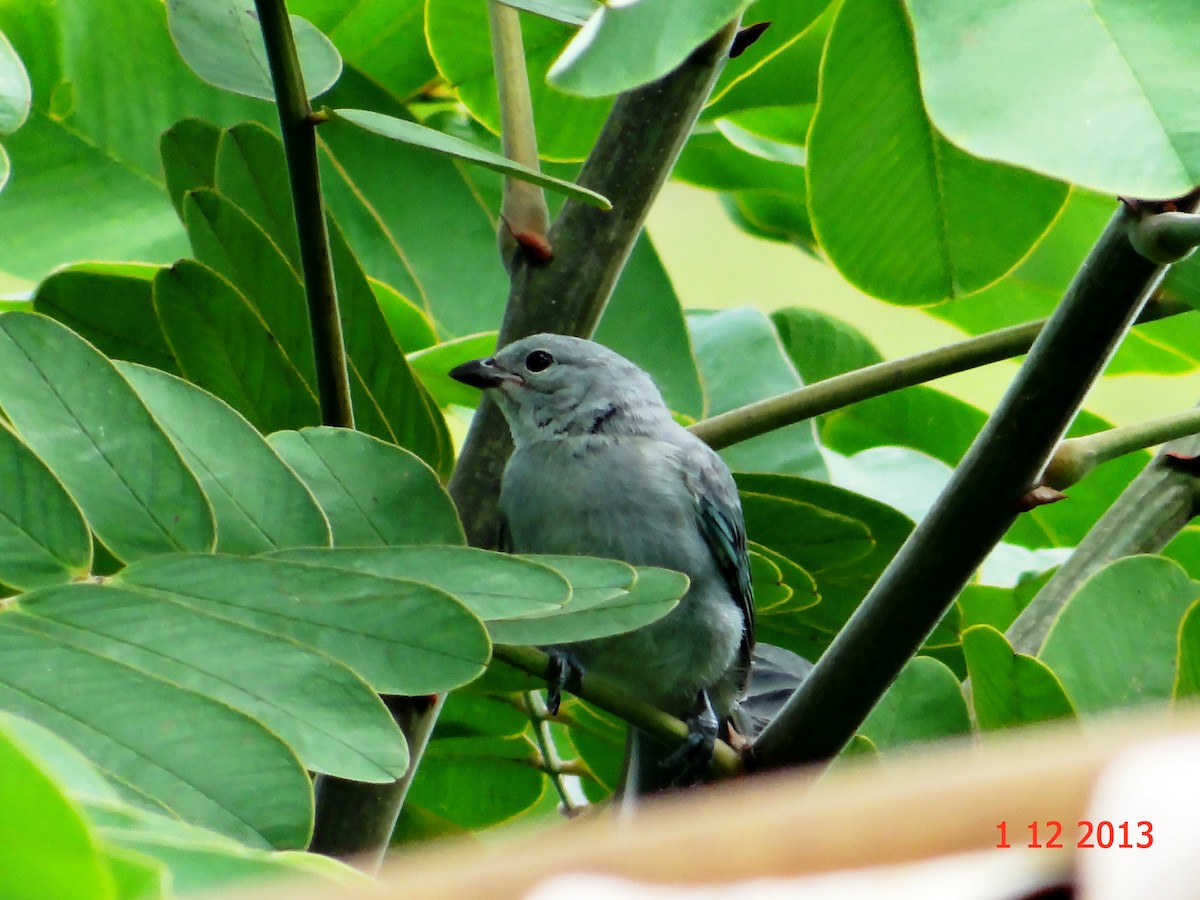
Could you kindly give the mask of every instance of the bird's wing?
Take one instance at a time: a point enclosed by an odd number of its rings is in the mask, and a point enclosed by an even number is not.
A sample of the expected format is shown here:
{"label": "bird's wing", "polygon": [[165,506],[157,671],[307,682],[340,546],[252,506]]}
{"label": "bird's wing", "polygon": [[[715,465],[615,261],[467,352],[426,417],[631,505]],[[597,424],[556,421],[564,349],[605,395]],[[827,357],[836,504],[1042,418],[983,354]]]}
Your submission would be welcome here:
{"label": "bird's wing", "polygon": [[739,656],[739,666],[748,678],[755,640],[755,613],[744,522],[735,484],[721,461],[705,446],[703,455],[693,455],[690,462],[695,463],[685,475],[696,506],[699,526],[729,589],[743,616],[745,624]]}

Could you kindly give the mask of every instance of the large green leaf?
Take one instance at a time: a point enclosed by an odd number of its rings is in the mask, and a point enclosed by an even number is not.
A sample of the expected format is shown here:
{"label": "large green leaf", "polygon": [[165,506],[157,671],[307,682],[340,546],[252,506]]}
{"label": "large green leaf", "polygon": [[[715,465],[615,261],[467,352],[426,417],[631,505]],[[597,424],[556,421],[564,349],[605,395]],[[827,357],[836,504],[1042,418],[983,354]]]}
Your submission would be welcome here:
{"label": "large green leaf", "polygon": [[217,525],[217,550],[224,553],[249,554],[285,547],[329,545],[330,527],[315,499],[295,473],[276,454],[248,422],[216,397],[185,381],[158,370],[120,362],[118,367],[168,434],[199,481],[213,507]]}
{"label": "large green leaf", "polygon": [[159,267],[128,263],[81,263],[56,271],[40,284],[34,297],[34,310],[56,319],[87,340],[109,358],[129,360],[177,374],[178,366],[155,315],[152,297],[153,281]]}
{"label": "large green leaf", "polygon": [[717,33],[723,25],[736,17],[749,0],[698,0],[682,5],[670,0],[636,0],[628,3],[599,6],[547,72],[548,82],[564,91],[586,97],[601,97],[619,93],[660,78],[682,63],[698,45]]}
{"label": "large green leaf", "polygon": [[215,188],[217,157],[223,131],[217,126],[200,118],[184,118],[163,132],[159,140],[159,148],[167,191],[180,218],[183,218],[183,201],[188,192],[201,188]]}
{"label": "large green leaf", "polygon": [[466,540],[453,503],[433,471],[413,454],[362,433],[332,428],[310,428],[297,432],[277,432],[268,438],[272,447],[297,472],[317,498],[332,527],[336,547],[391,546],[405,544],[463,544]]}
{"label": "large green leaf", "polygon": [[361,572],[384,578],[414,581],[430,584],[458,598],[486,623],[541,614],[553,615],[569,601],[574,602],[574,584],[550,566],[510,555],[461,546],[420,545],[328,550],[298,549],[272,554],[272,558]]}
{"label": "large green leaf", "polygon": [[[495,221],[469,179],[454,161],[359,129],[335,128],[318,132],[322,164],[322,185],[329,207],[368,275],[387,283],[419,306],[434,322],[439,333],[447,338],[494,328],[500,321],[508,284],[496,247]],[[392,115],[406,115],[404,109],[371,86],[345,80],[329,97],[330,104],[376,109]],[[460,264],[447,266],[449,247]]]}
{"label": "large green leaf", "polygon": [[318,403],[304,376],[248,298],[220,274],[196,261],[183,260],[157,274],[154,285],[154,306],[159,320],[186,378],[225,401],[264,433],[285,428],[316,424],[320,421]]}
{"label": "large green leaf", "polygon": [[1038,657],[1059,677],[1069,698],[1080,712],[1093,713],[1166,700],[1172,696],[1179,629],[1185,613],[1200,595],[1200,583],[1193,581],[1179,565],[1162,557],[1138,556],[1116,560],[1094,574],[1071,596],[1047,635]]}
{"label": "large green leaf", "polygon": [[689,585],[686,576],[676,572],[648,567],[629,567],[611,560],[561,556],[535,556],[529,558],[551,565],[567,576],[572,586],[571,600],[561,609],[489,623],[489,631],[497,642],[540,645],[588,640],[627,632],[660,619],[674,608]]}
{"label": "large green leaf", "polygon": [[482,670],[491,650],[484,626],[461,602],[432,586],[329,567],[262,558],[173,555],[146,560],[128,567],[112,580],[119,586],[166,593],[192,608],[303,643],[343,661],[361,675],[377,692],[416,695],[442,691],[472,681]]}
{"label": "large green leaf", "polygon": [[709,104],[702,114],[705,121],[726,116],[739,110],[768,106],[793,106],[814,104],[817,97],[818,70],[828,32],[840,4],[838,0],[758,0],[748,7],[743,16],[743,24],[770,22],[770,26],[746,52],[728,62],[720,75]]}
{"label": "large green leaf", "polygon": [[352,4],[339,0],[290,0],[288,7],[291,12],[307,19],[331,39],[348,65],[353,66],[397,98],[406,99],[418,93],[437,77],[437,71],[429,54],[423,27],[424,0],[360,0]]}
{"label": "large green leaf", "polygon": [[968,734],[971,727],[960,681],[946,665],[929,657],[917,656],[906,664],[858,730],[878,748],[885,749],[919,741],[930,741]]}
{"label": "large green leaf", "polygon": [[1015,652],[1000,631],[988,625],[979,625],[966,629],[962,635],[962,646],[971,682],[971,696],[976,719],[981,730],[988,731],[1074,716],[1074,710],[1063,689],[1063,685],[1045,663],[1035,657]]}
{"label": "large green leaf", "polygon": [[4,814],[0,818],[0,868],[5,874],[5,895],[16,900],[37,900],[50,897],[70,897],[82,900],[107,900],[118,897],[112,875],[106,865],[98,842],[81,813],[23,739],[22,731],[13,727],[15,717],[0,714],[0,792],[5,798]]}
{"label": "large green leaf", "polygon": [[622,354],[650,373],[671,410],[698,419],[703,413],[704,395],[682,308],[669,276],[648,234],[642,233],[636,242],[595,331],[594,339]]}
{"label": "large green leaf", "polygon": [[1066,186],[1034,174],[971,157],[943,138],[925,117],[911,34],[902,6],[894,0],[845,0],[829,37],[821,71],[820,98],[809,137],[808,158],[811,214],[822,248],[846,278],[868,294],[898,303],[928,303],[972,293],[995,281],[1016,265],[1048,228],[1066,198]]}
{"label": "large green leaf", "polygon": [[1003,160],[1111,194],[1158,198],[1181,196],[1200,181],[1200,115],[1192,87],[1200,77],[1200,61],[1190,38],[1200,27],[1200,7],[1188,0],[1165,0],[1144,5],[1111,0],[1046,4],[1031,0],[985,0],[969,4],[948,4],[930,0],[907,0],[919,52],[922,88],[931,116],[952,140],[979,156]]}
{"label": "large green leaf", "polygon": [[[165,201],[156,137],[183,117],[198,116],[223,124],[249,118],[275,119],[271,106],[210,88],[193,75],[179,57],[167,33],[164,4],[159,0],[131,0],[118,4],[73,0],[52,3],[37,0],[0,6],[0,25],[29,67],[35,104],[28,124],[5,142],[18,176],[0,198],[0,215],[7,225],[0,234],[0,266],[16,276],[36,280],[61,263],[84,259],[135,259],[162,263],[184,254],[186,246],[179,223]],[[113,52],[113,44],[96,36],[120,34],[120,52]]]}
{"label": "large green leaf", "polygon": [[853,612],[910,532],[913,523],[898,511],[882,503],[833,485],[801,478],[741,473],[736,476],[746,514],[747,532],[750,541],[764,545],[800,570],[788,583],[802,596],[812,594],[811,582],[815,580],[819,603],[804,602],[792,615],[763,617],[760,638],[784,646],[807,658],[816,658]]}
{"label": "large green leaf", "polygon": [[75,641],[74,634],[44,634],[33,615],[11,610],[0,617],[0,707],[31,718],[76,746],[99,768],[179,816],[257,846],[301,847],[308,841],[312,811],[311,786],[303,767],[284,743],[252,719],[216,701],[93,652]]}
{"label": "large green leaf", "polygon": [[1200,611],[1200,601],[1191,604],[1180,622],[1176,672],[1172,690],[1172,699],[1177,700],[1191,700],[1200,695]]}
{"label": "large green leaf", "polygon": [[377,695],[345,665],[299,644],[196,609],[172,597],[89,583],[33,592],[20,600],[20,609],[32,616],[21,624],[219,701],[258,720],[291,746],[307,768],[361,781],[380,782],[398,778],[408,764],[404,739]]}
{"label": "large green leaf", "polygon": [[[550,159],[582,159],[590,149],[611,104],[610,99],[586,99],[565,94],[546,82],[548,68],[575,32],[574,27],[539,17],[522,16],[521,21],[539,153]],[[486,6],[473,0],[430,0],[426,4],[426,31],[432,55],[442,75],[474,117],[496,134],[500,129],[500,120],[490,44]]]}
{"label": "large green leaf", "polygon": [[[284,254],[296,272],[302,270],[286,161],[280,139],[268,129],[256,122],[243,122],[231,128],[218,132],[212,158],[211,181],[197,183],[194,187],[211,186],[255,221]],[[163,160],[170,181],[170,169]]]}
{"label": "large green leaf", "polygon": [[175,550],[208,550],[214,545],[213,512],[198,483],[170,441],[129,384],[106,358],[63,326],[40,315],[16,312],[0,318],[0,405],[25,442],[47,463],[79,504],[94,532],[118,558],[128,560]]}
{"label": "large green leaf", "polygon": [[[694,314],[689,316],[689,325],[707,398],[707,414],[711,416],[800,387],[801,381],[768,319],[757,310],[742,308],[718,313]],[[827,475],[816,441],[812,422],[800,422],[722,450],[721,455],[732,468],[822,478]],[[746,367],[746,360],[754,360],[754,366]]]}
{"label": "large green leaf", "polygon": [[[272,79],[254,0],[166,0],[168,19],[172,37],[181,56],[198,75],[210,84],[236,93],[267,100],[275,99]],[[332,42],[309,22],[297,16],[290,16],[290,22],[305,89],[309,99],[322,94],[334,84],[341,73],[342,61]]]}
{"label": "large green leaf", "polygon": [[[1057,306],[1066,289],[1112,215],[1116,204],[1114,198],[1075,188],[1057,221],[1025,260],[1014,271],[984,291],[970,297],[932,307],[929,312],[974,335],[1049,316]],[[1180,326],[1178,321],[1170,319],[1138,326],[1128,332],[1105,372],[1110,375],[1140,372],[1179,374],[1193,371],[1200,363],[1200,330]],[[1164,285],[1164,294],[1188,296],[1186,269],[1190,262],[1172,268]]]}
{"label": "large green leaf", "polygon": [[81,511],[61,483],[38,457],[4,425],[0,423],[0,483],[10,487],[0,493],[0,582],[15,588],[28,588],[74,580],[88,573],[92,558],[91,537]]}
{"label": "large green leaf", "polygon": [[[215,191],[202,188],[189,193],[183,200],[183,216],[196,260],[227,278],[242,295],[270,333],[271,339],[313,391],[316,380],[311,335],[307,316],[304,288],[299,274],[289,263],[283,252],[249,216]],[[217,351],[216,347],[197,346],[192,353],[202,349],[211,354]]]}
{"label": "large green leaf", "polygon": [[443,477],[448,477],[453,465],[454,452],[444,419],[433,400],[416,377],[398,344],[381,310],[368,280],[337,224],[331,220],[329,224],[330,246],[340,304],[356,425],[359,430],[412,451]]}
{"label": "large green leaf", "polygon": [[8,39],[0,32],[0,134],[10,134],[20,128],[28,117],[32,103],[32,87],[23,63]]}

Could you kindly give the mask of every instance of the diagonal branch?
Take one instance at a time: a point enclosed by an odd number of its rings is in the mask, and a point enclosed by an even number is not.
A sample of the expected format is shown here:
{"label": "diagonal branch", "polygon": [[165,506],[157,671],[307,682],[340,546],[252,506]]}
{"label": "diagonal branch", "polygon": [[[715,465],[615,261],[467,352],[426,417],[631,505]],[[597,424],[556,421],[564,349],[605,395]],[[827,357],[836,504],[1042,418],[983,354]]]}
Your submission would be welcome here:
{"label": "diagonal branch", "polygon": [[[755,757],[762,769],[829,759],[841,749],[980,564],[1015,519],[1019,500],[1037,479],[1088,390],[1167,269],[1144,258],[1133,248],[1127,232],[1138,221],[1124,204],[1117,211],[1035,343],[1010,388],[931,509],[788,703],[755,742]],[[1196,195],[1185,203],[1194,208]]]}

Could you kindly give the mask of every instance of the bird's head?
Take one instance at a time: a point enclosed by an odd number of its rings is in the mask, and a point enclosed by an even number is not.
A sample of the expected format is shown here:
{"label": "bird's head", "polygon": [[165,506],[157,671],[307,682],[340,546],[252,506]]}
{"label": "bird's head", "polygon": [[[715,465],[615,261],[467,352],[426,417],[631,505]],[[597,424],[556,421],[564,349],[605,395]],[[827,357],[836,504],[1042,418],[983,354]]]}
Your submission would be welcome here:
{"label": "bird's head", "polygon": [[491,391],[505,416],[518,446],[541,440],[553,440],[572,435],[635,433],[671,420],[670,413],[649,376],[630,361],[597,343],[565,335],[539,334],[513,342],[490,357],[469,361],[450,371],[450,376],[465,384]]}

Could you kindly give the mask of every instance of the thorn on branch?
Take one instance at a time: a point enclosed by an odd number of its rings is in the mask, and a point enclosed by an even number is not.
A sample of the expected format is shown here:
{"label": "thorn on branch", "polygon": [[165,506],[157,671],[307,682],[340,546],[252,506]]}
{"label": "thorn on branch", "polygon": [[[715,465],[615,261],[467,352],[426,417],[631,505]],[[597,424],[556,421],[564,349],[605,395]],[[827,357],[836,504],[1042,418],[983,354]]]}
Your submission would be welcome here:
{"label": "thorn on branch", "polygon": [[736,58],[757,41],[770,25],[771,21],[766,21],[749,25],[739,29],[734,38],[728,54],[730,58]]}
{"label": "thorn on branch", "polygon": [[1026,493],[1017,501],[1017,511],[1022,512],[1027,512],[1041,506],[1048,505],[1066,499],[1067,495],[1061,491],[1044,485],[1039,485]]}

